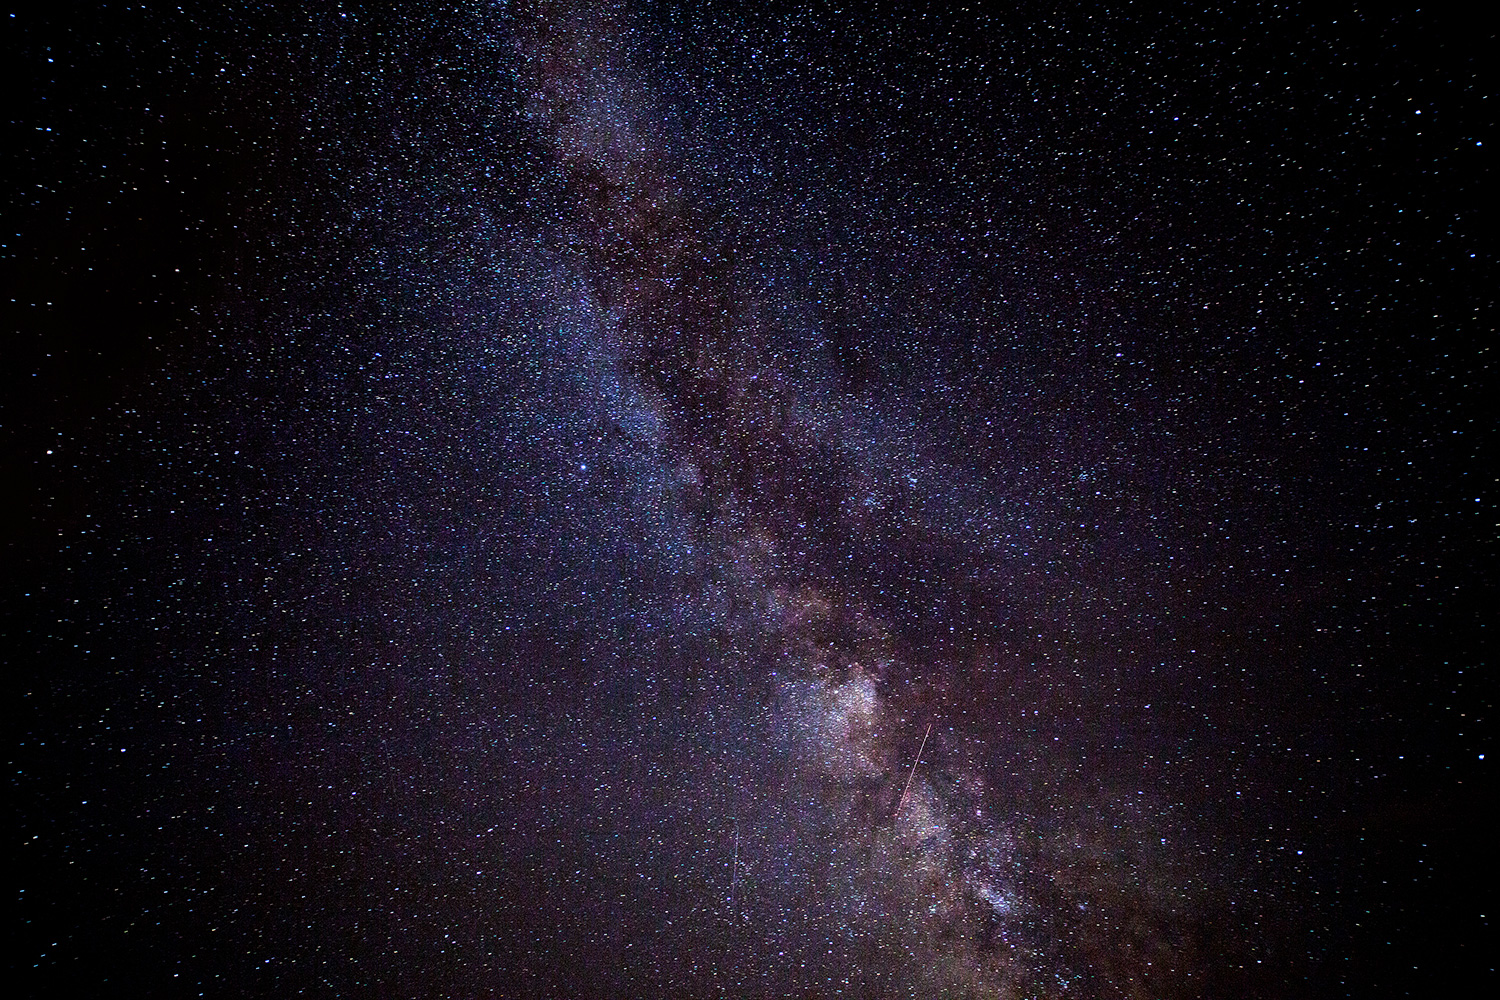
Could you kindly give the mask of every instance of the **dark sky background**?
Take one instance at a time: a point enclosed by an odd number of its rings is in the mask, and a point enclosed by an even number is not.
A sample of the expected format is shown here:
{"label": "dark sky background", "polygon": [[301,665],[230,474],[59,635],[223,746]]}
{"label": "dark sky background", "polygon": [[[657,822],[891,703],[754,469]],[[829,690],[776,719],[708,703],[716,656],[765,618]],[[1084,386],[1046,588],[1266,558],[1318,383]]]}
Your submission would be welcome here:
{"label": "dark sky background", "polygon": [[1493,268],[1488,211],[1493,33],[1443,13],[1341,14],[1278,6],[1110,7],[476,4],[159,6],[8,12],[0,425],[3,652],[9,685],[17,996],[1430,997],[1492,971],[1493,858],[1479,814],[1492,794],[1487,626],[1493,615]]}

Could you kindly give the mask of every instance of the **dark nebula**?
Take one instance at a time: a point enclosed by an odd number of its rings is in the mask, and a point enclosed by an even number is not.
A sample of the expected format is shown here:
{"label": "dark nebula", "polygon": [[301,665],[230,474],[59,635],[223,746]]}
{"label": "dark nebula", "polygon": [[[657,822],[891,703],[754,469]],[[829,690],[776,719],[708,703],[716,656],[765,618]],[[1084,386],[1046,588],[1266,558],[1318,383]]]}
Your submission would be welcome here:
{"label": "dark nebula", "polygon": [[1444,995],[1494,971],[1479,813],[1488,783],[1493,454],[1481,397],[1492,381],[1494,275],[1480,208],[1489,175],[1491,34],[1424,12],[1393,18],[1238,3],[1225,9],[479,3],[156,6],[9,14],[11,87],[4,267],[5,648],[11,692],[18,996],[1298,998]]}

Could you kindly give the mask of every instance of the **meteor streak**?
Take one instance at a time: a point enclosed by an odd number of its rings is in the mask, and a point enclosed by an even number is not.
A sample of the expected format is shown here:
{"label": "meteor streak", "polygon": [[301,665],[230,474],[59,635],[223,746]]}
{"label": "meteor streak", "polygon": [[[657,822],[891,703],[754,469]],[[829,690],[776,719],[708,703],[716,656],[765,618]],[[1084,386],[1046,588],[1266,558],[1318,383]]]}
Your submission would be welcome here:
{"label": "meteor streak", "polygon": [[910,784],[925,748],[932,726],[932,722],[930,721],[925,734],[918,754],[909,773],[908,778],[903,790],[903,793],[893,817],[898,816],[905,803]]}

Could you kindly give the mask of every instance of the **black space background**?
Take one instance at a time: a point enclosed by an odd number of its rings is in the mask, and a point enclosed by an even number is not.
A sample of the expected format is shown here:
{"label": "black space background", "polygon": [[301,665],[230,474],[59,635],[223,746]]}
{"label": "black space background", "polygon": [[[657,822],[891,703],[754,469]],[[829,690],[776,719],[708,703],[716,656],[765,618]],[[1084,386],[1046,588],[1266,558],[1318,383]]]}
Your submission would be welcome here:
{"label": "black space background", "polygon": [[[1299,966],[1266,995],[1429,996],[1492,973],[1493,855],[1487,825],[1493,550],[1493,273],[1488,202],[1493,35],[1457,15],[1342,16],[1237,5],[1223,12],[1028,8],[1004,18],[1004,38],[958,14],[912,18],[886,33],[885,12],[817,10],[795,22],[829,78],[850,83],[814,99],[818,73],[777,75],[733,39],[779,36],[786,11],[732,6],[642,19],[677,46],[670,71],[713,73],[807,111],[806,159],[777,184],[881,201],[913,182],[928,192],[926,222],[961,233],[975,200],[1029,205],[1029,237],[994,237],[1030,298],[989,315],[1021,341],[1051,337],[1035,317],[1070,313],[1070,290],[1086,282],[1100,328],[1127,329],[1152,379],[1136,398],[1190,437],[1196,414],[1243,414],[1235,432],[1182,444],[1200,460],[1217,449],[1267,469],[1259,479],[1171,483],[1170,458],[1139,473],[1142,487],[1217,495],[1243,519],[1198,561],[1211,566],[1270,539],[1314,569],[1275,610],[1281,631],[1190,618],[1183,644],[1225,647],[1253,635],[1258,676],[1222,706],[1243,728],[1221,739],[1253,756],[1265,787],[1300,788],[1265,809],[1321,856],[1315,878],[1334,896],[1316,935],[1326,962]],[[404,932],[328,917],[316,929],[259,899],[272,851],[239,851],[277,810],[229,776],[274,770],[224,719],[243,711],[296,714],[281,692],[308,686],[370,719],[391,699],[423,700],[393,670],[387,689],[332,694],[312,664],[317,651],[415,649],[455,661],[444,703],[548,710],[467,664],[587,645],[587,628],[559,611],[517,644],[443,645],[456,615],[302,636],[302,664],[218,676],[217,661],[252,662],[267,605],[226,597],[273,551],[358,551],[372,573],[388,564],[343,517],[275,509],[269,486],[361,443],[339,412],[287,402],[326,388],[345,355],[368,360],[422,314],[341,282],[384,244],[410,239],[412,224],[351,208],[374,196],[343,184],[382,156],[395,120],[430,132],[391,161],[408,183],[450,183],[503,214],[529,155],[494,129],[477,138],[445,134],[514,56],[504,16],[424,7],[369,13],[334,46],[336,11],[109,6],[85,13],[5,12],[6,67],[0,440],[3,650],[10,704],[11,871],[18,897],[11,978],[21,995],[288,995],[295,991],[484,994],[451,960],[416,954],[405,972],[320,980],[308,967],[377,953]],[[857,389],[887,380],[925,412],[923,384],[953,384],[976,413],[1005,409],[964,378],[1020,350],[1036,369],[1082,385],[1074,343],[971,343],[944,324],[964,302],[999,300],[983,272],[946,262],[940,242],[919,251],[954,277],[909,300],[911,339],[873,327],[857,302],[882,282],[880,233],[860,232],[873,256],[810,276],[809,315],[826,332],[842,379]],[[401,740],[414,761],[484,755],[442,725],[407,724]],[[965,186],[995,169],[966,126],[992,115],[1018,147],[1008,181]],[[1062,440],[1088,436],[1101,404],[1081,389],[1048,418]],[[715,156],[728,163],[797,129],[771,110],[755,136],[721,138]],[[381,738],[293,750],[350,756],[329,768],[359,774]],[[999,45],[1013,63],[984,85],[953,67]],[[553,973],[558,993],[617,995],[607,980]],[[280,341],[296,315],[344,317],[334,333],[304,327],[291,349]],[[463,404],[433,390],[429,419],[470,420]],[[926,108],[982,94],[989,103],[947,120]],[[255,472],[214,463],[233,447],[266,456]],[[379,93],[335,81],[351,66],[380,74]],[[560,665],[542,686],[563,701],[579,678]],[[313,598],[329,585],[314,567],[287,587]],[[309,871],[337,866],[291,835]],[[1230,603],[1239,585],[1227,577],[1208,604]],[[373,598],[351,591],[343,599],[356,617]],[[372,838],[361,866],[389,864]],[[864,151],[900,135],[880,164]],[[1230,101],[1256,84],[1258,105]],[[1223,346],[1224,329],[1257,331]]]}

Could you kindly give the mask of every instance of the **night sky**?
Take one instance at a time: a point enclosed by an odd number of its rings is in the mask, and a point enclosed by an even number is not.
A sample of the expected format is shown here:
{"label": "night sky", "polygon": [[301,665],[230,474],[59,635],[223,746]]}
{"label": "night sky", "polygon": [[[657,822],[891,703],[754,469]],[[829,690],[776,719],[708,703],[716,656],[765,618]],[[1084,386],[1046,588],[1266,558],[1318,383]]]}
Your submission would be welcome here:
{"label": "night sky", "polygon": [[1444,995],[1476,973],[1494,985],[1489,648],[1495,539],[1493,395],[1492,31],[1437,12],[1379,15],[1240,3],[1224,8],[736,4],[102,5],[0,14],[7,67],[0,385],[0,644],[8,686],[15,996],[1304,998]]}

